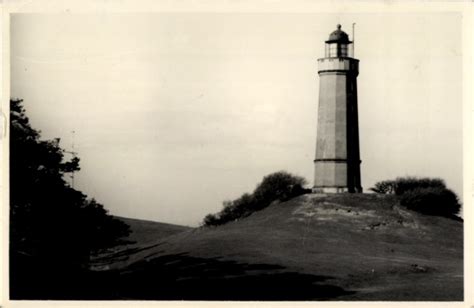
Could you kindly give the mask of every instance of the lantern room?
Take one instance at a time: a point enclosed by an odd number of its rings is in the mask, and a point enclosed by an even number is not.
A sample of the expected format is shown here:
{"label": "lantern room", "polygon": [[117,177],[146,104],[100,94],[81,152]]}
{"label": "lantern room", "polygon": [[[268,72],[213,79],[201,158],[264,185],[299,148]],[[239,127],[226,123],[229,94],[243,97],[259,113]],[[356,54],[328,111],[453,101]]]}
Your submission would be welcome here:
{"label": "lantern room", "polygon": [[337,24],[337,29],[330,34],[329,38],[326,42],[325,57],[327,58],[342,57],[352,57],[353,52],[352,51],[352,43],[349,39],[348,35],[343,31],[341,29],[341,24]]}

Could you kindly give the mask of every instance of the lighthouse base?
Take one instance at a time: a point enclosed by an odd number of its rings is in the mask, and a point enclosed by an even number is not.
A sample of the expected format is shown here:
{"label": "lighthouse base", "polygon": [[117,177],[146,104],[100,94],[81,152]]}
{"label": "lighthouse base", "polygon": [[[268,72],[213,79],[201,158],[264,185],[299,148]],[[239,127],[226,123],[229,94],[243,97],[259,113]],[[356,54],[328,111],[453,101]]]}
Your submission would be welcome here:
{"label": "lighthouse base", "polygon": [[348,188],[346,187],[313,187],[312,190],[313,193],[345,193],[349,192]]}
{"label": "lighthouse base", "polygon": [[349,191],[348,187],[313,187],[312,189],[312,193],[362,193],[362,188],[358,189],[357,190],[353,192]]}

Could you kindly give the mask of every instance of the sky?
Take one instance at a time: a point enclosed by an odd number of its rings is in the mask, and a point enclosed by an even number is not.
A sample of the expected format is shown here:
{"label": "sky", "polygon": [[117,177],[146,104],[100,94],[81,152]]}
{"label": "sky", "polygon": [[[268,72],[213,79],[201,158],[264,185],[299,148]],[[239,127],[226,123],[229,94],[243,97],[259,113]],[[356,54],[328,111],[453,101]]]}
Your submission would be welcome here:
{"label": "sky", "polygon": [[358,90],[362,185],[366,192],[377,181],[403,176],[441,177],[461,198],[462,194],[462,46],[461,15],[454,13],[313,14],[306,13],[96,13],[92,14],[14,14],[11,18],[11,97],[23,99],[31,124],[41,131],[44,139],[60,137],[62,147],[71,151],[74,131],[74,148],[81,160],[81,171],[75,174],[75,187],[101,203],[114,215],[194,226],[198,225],[206,214],[220,211],[223,201],[233,199],[253,190],[265,175],[282,169],[303,176],[312,186],[317,120],[318,90],[317,59],[324,56],[324,42],[339,22],[352,39],[352,23],[356,23],[355,56],[360,60]]}

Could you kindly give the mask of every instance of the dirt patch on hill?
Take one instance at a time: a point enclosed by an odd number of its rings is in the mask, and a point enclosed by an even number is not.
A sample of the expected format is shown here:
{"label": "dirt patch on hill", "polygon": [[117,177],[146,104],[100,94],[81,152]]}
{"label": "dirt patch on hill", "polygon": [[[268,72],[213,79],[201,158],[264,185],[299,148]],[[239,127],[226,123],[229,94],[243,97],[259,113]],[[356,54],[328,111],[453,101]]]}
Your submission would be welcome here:
{"label": "dirt patch on hill", "polygon": [[351,219],[360,219],[375,218],[378,216],[374,210],[355,209],[351,207],[336,203],[332,202],[324,201],[319,202],[315,204],[308,198],[303,201],[301,205],[292,212],[293,216],[292,218],[300,221],[309,218],[322,221],[344,219],[350,218]]}
{"label": "dirt patch on hill", "polygon": [[[324,194],[310,195],[305,196],[301,199],[297,208],[293,210],[292,215],[289,219],[301,222],[336,222],[340,223],[345,222],[355,225],[355,229],[364,230],[377,230],[386,229],[390,227],[402,228],[421,229],[419,224],[410,212],[401,208],[397,205],[393,205],[389,207],[380,206],[380,209],[372,207],[368,208],[352,206],[333,200],[328,201],[328,196]],[[377,204],[377,196],[374,196],[375,202]]]}

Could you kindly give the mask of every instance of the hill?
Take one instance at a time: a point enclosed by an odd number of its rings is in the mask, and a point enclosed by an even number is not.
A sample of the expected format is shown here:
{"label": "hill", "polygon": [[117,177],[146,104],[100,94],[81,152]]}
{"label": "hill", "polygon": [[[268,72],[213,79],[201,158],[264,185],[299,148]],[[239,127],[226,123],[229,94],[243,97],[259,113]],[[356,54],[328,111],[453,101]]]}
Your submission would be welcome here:
{"label": "hill", "polygon": [[122,240],[121,245],[114,247],[103,252],[93,258],[92,261],[91,269],[96,270],[105,270],[109,269],[111,264],[118,262],[121,260],[127,260],[129,256],[150,246],[153,246],[153,243],[167,237],[192,229],[191,227],[145,220],[128,218],[117,216],[113,217],[127,224],[130,228],[130,234]]}
{"label": "hill", "polygon": [[453,219],[424,215],[401,208],[396,198],[389,195],[363,194],[313,195],[304,195],[282,203],[276,203],[244,219],[218,227],[191,229],[159,239],[131,250],[123,250],[108,255],[108,267],[96,267],[94,281],[101,298],[141,299],[234,300],[394,300],[427,301],[444,300],[454,301],[463,299],[463,223]]}
{"label": "hill", "polygon": [[190,227],[178,225],[145,220],[128,218],[117,216],[113,216],[116,218],[124,222],[130,226],[131,231],[130,235],[126,239],[126,240],[138,245],[145,245],[150,242],[163,238],[188,230],[193,229]]}

